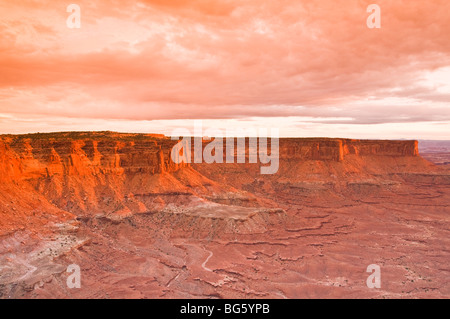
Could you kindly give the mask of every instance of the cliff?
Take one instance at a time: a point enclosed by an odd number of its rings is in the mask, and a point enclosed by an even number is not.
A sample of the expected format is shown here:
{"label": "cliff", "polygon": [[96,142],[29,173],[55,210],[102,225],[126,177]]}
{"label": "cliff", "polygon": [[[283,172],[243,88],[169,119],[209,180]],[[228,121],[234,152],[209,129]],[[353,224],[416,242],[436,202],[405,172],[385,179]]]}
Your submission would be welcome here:
{"label": "cliff", "polygon": [[[38,178],[50,178],[56,175],[63,176],[95,176],[100,174],[107,175],[157,174],[172,173],[190,164],[183,163],[177,164],[171,160],[171,151],[176,142],[162,135],[142,134],[124,134],[108,132],[82,132],[78,133],[62,133],[19,135],[17,136],[7,135],[0,138],[0,181],[11,181],[28,180]],[[279,147],[280,160],[293,161],[309,160],[332,161],[343,161],[347,155],[370,156],[387,156],[400,157],[419,156],[417,141],[394,141],[312,138],[280,138]],[[246,157],[248,161],[249,148],[247,139],[246,144]],[[226,153],[226,143],[224,143],[224,158]],[[209,143],[204,141],[203,147]],[[238,147],[235,146],[235,155]]]}
{"label": "cliff", "polygon": [[144,134],[136,134],[98,133],[87,133],[34,134],[15,136],[5,136],[0,139],[1,179],[15,180],[30,179],[38,177],[51,177],[55,175],[78,176],[105,174],[119,175],[124,174],[132,174],[137,172],[155,174],[176,171],[186,164],[175,164],[170,159],[170,153],[175,142],[163,136]]}
{"label": "cliff", "polygon": [[418,142],[413,140],[409,141],[377,140],[336,139],[313,138],[301,139],[296,138],[292,139],[282,139],[280,142],[280,157],[289,159],[318,160],[325,160],[342,161],[348,155],[373,156],[394,156],[398,157],[415,156],[419,156],[418,146]]}
{"label": "cliff", "polygon": [[280,159],[285,160],[309,160],[332,161],[343,161],[347,155],[374,156],[389,156],[400,157],[419,156],[418,146],[418,142],[414,140],[405,141],[385,140],[369,140],[347,139],[317,138],[287,138],[280,139],[279,146]]}
{"label": "cliff", "polygon": [[[364,272],[366,265],[379,261],[396,270],[392,282],[399,284],[380,293],[382,297],[396,296],[423,297],[428,289],[438,296],[445,292],[445,272],[437,271],[434,278],[430,269],[445,269],[449,259],[443,250],[450,223],[448,216],[450,175],[418,156],[416,141],[377,141],[315,138],[280,139],[279,171],[272,175],[260,174],[261,163],[174,164],[169,155],[175,142],[162,135],[101,133],[65,133],[0,136],[0,271],[0,298],[65,297],[76,298],[85,296],[171,298],[199,297],[238,298],[292,298],[316,296],[352,296],[377,292],[368,292]],[[83,289],[66,289],[67,265],[81,265]],[[246,148],[247,156],[256,150]]]}
{"label": "cliff", "polygon": [[[90,214],[105,214],[114,213],[125,215],[135,212],[144,212],[160,207],[164,201],[164,196],[174,193],[189,193],[189,189],[181,181],[170,175],[186,165],[173,163],[170,159],[170,152],[175,142],[161,135],[141,134],[119,134],[110,132],[86,133],[75,133],[35,134],[14,136],[6,135],[0,137],[0,190],[4,194],[0,198],[0,214],[6,214],[8,218],[2,222],[14,220],[11,224],[26,225],[30,216],[40,215],[34,210],[56,213],[69,212],[77,215]],[[0,222],[0,231],[8,228]]]}
{"label": "cliff", "polygon": [[[262,206],[271,206],[270,202],[260,203],[266,199],[245,192],[256,188],[254,182],[262,177],[259,173],[259,164],[225,164],[176,164],[171,159],[171,151],[176,142],[162,135],[146,134],[125,134],[110,132],[68,132],[60,133],[17,135],[0,135],[0,179],[3,195],[0,199],[1,212],[8,215],[15,214],[12,208],[23,213],[36,215],[33,206],[60,214],[67,212],[79,215],[111,214],[125,216],[138,212],[160,211],[170,204],[181,206],[191,205],[196,201],[211,201],[225,205]],[[428,167],[418,154],[417,141],[384,141],[316,138],[288,138],[279,140],[280,168],[279,173],[265,177],[271,183],[267,190],[271,191],[284,185],[308,181],[328,181],[331,176],[338,177],[341,183],[360,178],[392,172],[425,171]],[[251,152],[246,146],[246,157]],[[23,198],[19,202],[10,198]]]}
{"label": "cliff", "polygon": [[[400,157],[419,156],[418,141],[414,140],[396,141],[398,140],[369,140],[349,139],[327,138],[281,138],[279,141],[279,154],[280,160],[291,161],[319,160],[320,161],[343,161],[347,155],[370,156],[381,156]],[[245,156],[246,162],[249,162],[249,154],[257,154],[258,149],[253,147],[249,147],[249,139],[245,138]],[[242,138],[235,139],[233,156],[236,160],[238,151],[238,140],[244,142]],[[225,139],[222,139],[223,149],[223,162],[226,162],[227,146]],[[191,141],[192,151],[191,162],[194,163],[194,140],[192,137]],[[210,140],[202,140],[202,144],[203,150],[214,139]],[[271,144],[270,139],[268,139],[267,143],[270,154]]]}

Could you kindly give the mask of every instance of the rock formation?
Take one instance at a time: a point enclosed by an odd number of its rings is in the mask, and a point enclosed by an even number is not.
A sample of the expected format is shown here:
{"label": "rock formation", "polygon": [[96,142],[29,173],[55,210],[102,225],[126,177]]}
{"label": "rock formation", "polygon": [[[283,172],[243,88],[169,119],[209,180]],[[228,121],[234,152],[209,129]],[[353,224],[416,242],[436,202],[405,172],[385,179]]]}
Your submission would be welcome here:
{"label": "rock formation", "polygon": [[[449,296],[448,269],[449,253],[441,248],[448,245],[450,173],[419,156],[417,141],[389,141],[313,138],[288,138],[279,140],[280,168],[275,175],[260,175],[258,163],[231,164],[173,163],[170,154],[176,142],[162,135],[103,132],[68,132],[59,133],[0,136],[0,266],[0,297],[37,297],[60,296],[83,297],[248,297],[281,298],[340,296],[396,297],[411,294],[415,296]],[[84,271],[85,289],[70,291],[64,288],[65,264],[78,263]],[[366,266],[373,263],[382,263],[386,280],[382,290],[366,290],[364,272]]]}

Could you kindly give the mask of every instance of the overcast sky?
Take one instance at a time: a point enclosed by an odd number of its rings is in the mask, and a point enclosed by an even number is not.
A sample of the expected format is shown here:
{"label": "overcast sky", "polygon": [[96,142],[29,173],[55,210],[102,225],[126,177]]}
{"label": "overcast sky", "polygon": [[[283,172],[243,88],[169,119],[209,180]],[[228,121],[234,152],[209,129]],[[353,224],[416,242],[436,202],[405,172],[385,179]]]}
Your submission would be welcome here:
{"label": "overcast sky", "polygon": [[[318,136],[368,138],[450,139],[450,1],[386,1],[318,0],[314,1],[288,0],[222,0],[62,1],[0,1],[0,133],[16,133],[79,130],[111,130],[115,131],[169,133],[175,128],[186,127],[192,130],[193,119],[204,119],[204,127],[256,127],[279,128],[282,136]],[[66,8],[71,2],[81,6],[81,29],[68,29]],[[368,29],[366,7],[373,2],[381,7],[381,29]]]}

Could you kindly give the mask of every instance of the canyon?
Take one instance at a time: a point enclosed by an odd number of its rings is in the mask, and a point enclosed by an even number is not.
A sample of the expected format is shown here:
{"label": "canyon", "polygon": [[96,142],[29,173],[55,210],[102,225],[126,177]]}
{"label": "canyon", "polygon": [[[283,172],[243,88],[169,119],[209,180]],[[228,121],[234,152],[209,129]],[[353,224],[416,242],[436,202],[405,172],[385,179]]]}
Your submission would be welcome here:
{"label": "canyon", "polygon": [[[450,167],[445,160],[438,165],[422,158],[418,141],[366,140],[331,138],[280,138],[279,143],[279,170],[274,174],[260,174],[261,163],[249,163],[248,158],[255,150],[245,147],[246,163],[175,163],[171,158],[171,151],[177,141],[160,134],[137,134],[109,132],[62,132],[0,136],[0,298],[450,298],[449,266],[450,258]],[[366,286],[367,268],[372,263],[381,266],[381,289],[371,289]],[[77,264],[81,269],[81,288],[69,289],[66,284],[67,266]]]}

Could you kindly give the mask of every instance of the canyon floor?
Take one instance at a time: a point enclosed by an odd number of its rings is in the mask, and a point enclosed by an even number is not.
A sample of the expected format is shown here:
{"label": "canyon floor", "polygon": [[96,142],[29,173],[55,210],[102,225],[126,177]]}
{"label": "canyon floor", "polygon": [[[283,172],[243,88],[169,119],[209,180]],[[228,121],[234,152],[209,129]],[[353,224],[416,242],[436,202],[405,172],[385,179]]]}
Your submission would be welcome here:
{"label": "canyon floor", "polygon": [[[254,164],[195,164],[185,167],[171,167],[164,150],[166,141],[159,137],[146,137],[155,144],[122,144],[128,138],[113,136],[120,141],[119,151],[108,142],[88,143],[85,136],[60,140],[51,136],[4,137],[0,149],[2,181],[0,200],[0,298],[450,298],[450,166],[435,165],[418,155],[346,155],[343,161],[324,159],[294,159],[281,152],[279,172],[272,176],[261,176]],[[369,288],[366,283],[368,277],[367,266],[377,264],[381,270],[381,288]],[[69,289],[67,266],[77,264],[81,270],[81,288]],[[154,160],[137,159],[143,150],[150,150]],[[309,156],[308,145],[302,144],[303,156]],[[94,136],[98,141],[106,138]]]}

